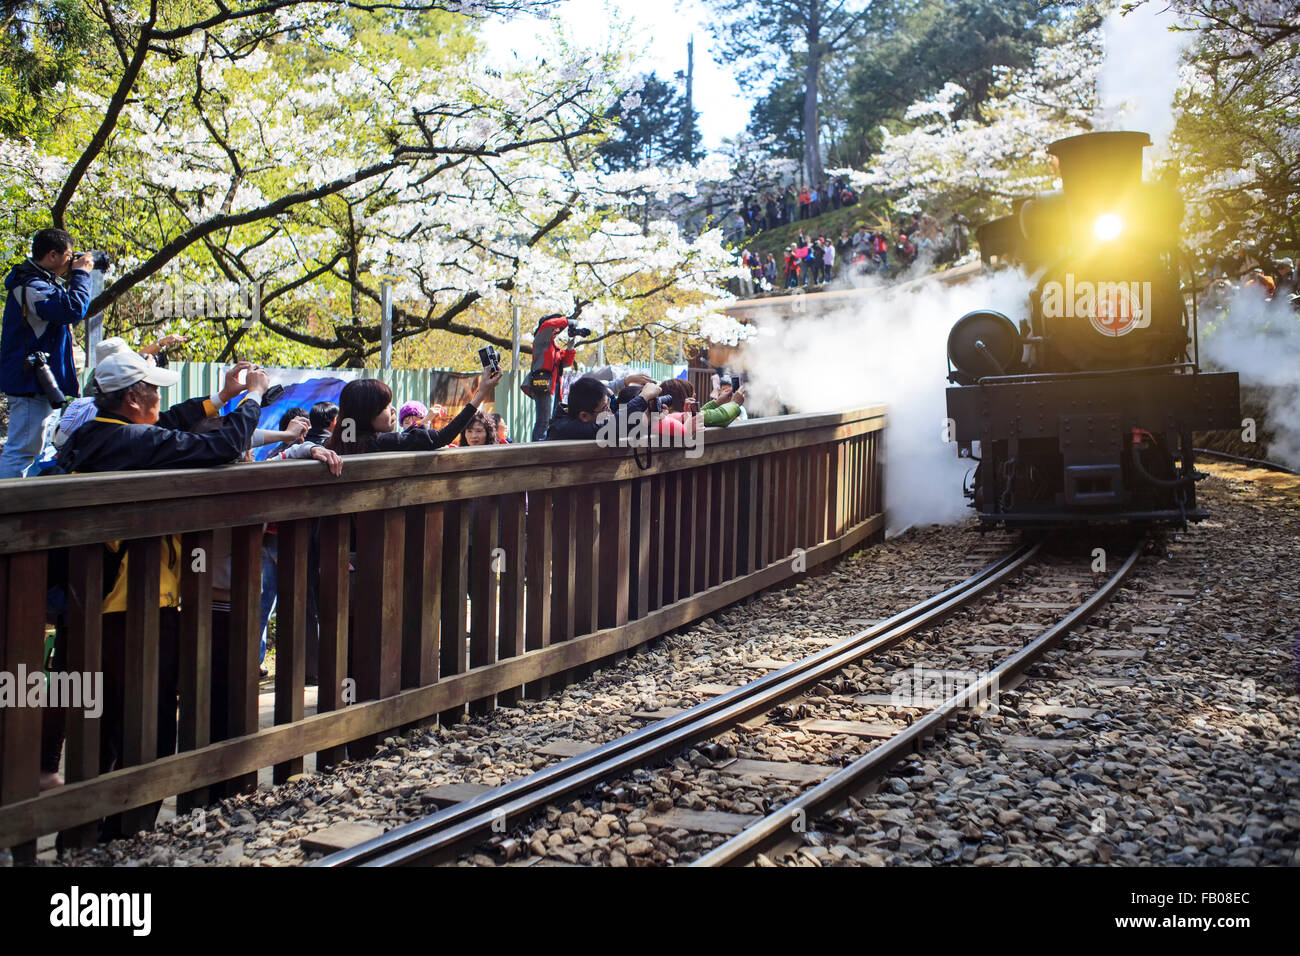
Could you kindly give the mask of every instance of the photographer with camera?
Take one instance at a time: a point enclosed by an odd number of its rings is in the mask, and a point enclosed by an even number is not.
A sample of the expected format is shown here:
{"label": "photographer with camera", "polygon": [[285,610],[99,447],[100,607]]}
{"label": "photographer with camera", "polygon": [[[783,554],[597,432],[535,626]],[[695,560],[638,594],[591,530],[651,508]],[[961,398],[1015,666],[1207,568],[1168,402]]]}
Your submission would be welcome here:
{"label": "photographer with camera", "polygon": [[[545,440],[595,440],[605,419],[614,414],[609,401],[611,393],[603,381],[589,377],[581,377],[571,385],[567,403],[549,424]],[[635,414],[647,414],[651,404],[660,394],[660,386],[648,381],[641,386],[639,392],[620,407],[620,416],[625,422]]]}
{"label": "photographer with camera", "polygon": [[13,269],[5,280],[7,295],[0,338],[0,388],[9,398],[9,428],[4,450],[0,457],[0,478],[16,478],[35,474],[35,462],[44,447],[59,411],[80,393],[73,359],[71,325],[84,319],[91,299],[90,271],[94,266],[107,267],[107,256],[102,253],[72,253],[73,238],[64,230],[48,229],[34,234],[31,257]]}
{"label": "photographer with camera", "polygon": [[532,442],[545,439],[557,400],[559,384],[563,368],[574,365],[577,351],[572,347],[562,349],[556,340],[559,334],[567,330],[571,340],[591,334],[590,330],[579,327],[562,314],[555,313],[542,318],[534,334],[532,364],[527,381],[520,386],[524,394],[533,399],[536,405],[536,419],[531,438]]}

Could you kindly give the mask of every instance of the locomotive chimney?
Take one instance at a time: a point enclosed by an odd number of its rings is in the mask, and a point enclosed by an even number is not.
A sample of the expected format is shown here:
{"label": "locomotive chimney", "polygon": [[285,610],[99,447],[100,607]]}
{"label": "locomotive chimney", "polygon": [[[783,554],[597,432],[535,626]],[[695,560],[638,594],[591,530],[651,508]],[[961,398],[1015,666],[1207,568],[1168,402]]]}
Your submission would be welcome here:
{"label": "locomotive chimney", "polygon": [[1048,148],[1048,152],[1058,158],[1064,193],[1068,199],[1075,196],[1089,206],[1112,196],[1131,193],[1140,188],[1142,181],[1142,149],[1151,145],[1150,135],[1143,132],[1098,132],[1069,137],[1055,141]]}

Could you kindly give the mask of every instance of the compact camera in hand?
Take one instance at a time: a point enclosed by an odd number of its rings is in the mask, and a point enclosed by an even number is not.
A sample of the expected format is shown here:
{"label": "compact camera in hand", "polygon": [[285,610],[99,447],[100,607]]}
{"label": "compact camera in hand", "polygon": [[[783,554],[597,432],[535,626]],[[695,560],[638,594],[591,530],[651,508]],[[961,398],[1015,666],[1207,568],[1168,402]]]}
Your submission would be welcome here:
{"label": "compact camera in hand", "polygon": [[500,357],[494,346],[489,345],[478,350],[478,354],[482,365],[485,371],[489,370],[493,373],[498,373],[500,370]]}

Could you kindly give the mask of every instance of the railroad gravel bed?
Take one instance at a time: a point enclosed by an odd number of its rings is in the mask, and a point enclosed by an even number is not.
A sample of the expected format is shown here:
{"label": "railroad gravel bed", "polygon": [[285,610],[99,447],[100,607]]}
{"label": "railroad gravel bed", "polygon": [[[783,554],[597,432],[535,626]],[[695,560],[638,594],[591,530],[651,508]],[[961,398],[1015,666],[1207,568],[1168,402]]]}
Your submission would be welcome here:
{"label": "railroad gravel bed", "polygon": [[[447,727],[388,739],[370,760],[345,762],[327,773],[307,775],[277,787],[265,787],[161,824],[153,831],[86,850],[63,853],[60,865],[281,865],[302,863],[321,854],[305,853],[299,842],[310,833],[338,823],[364,823],[390,828],[434,811],[427,792],[439,785],[461,783],[498,785],[553,762],[536,751],[557,739],[600,744],[645,725],[632,713],[690,705],[706,698],[688,690],[702,684],[740,684],[761,675],[772,658],[794,660],[818,648],[816,641],[843,637],[862,629],[863,621],[884,618],[937,589],[935,576],[968,573],[988,562],[984,552],[1005,550],[1011,537],[934,527],[913,530],[882,545],[864,548],[793,585],[763,593],[649,644],[617,666],[608,667],[542,701],[529,701]],[[964,562],[971,567],[964,572],[953,567]]]}
{"label": "railroad gravel bed", "polygon": [[[815,865],[1204,864],[1300,864],[1300,713],[1296,666],[1300,597],[1300,479],[1216,464],[1200,489],[1215,519],[1165,541],[1164,554],[1145,557],[1123,595],[985,712],[964,719],[870,794],[828,819],[810,821],[801,849],[759,864]],[[793,660],[903,608],[983,565],[1007,538],[929,527],[859,552],[796,585],[761,595],[662,640],[550,698],[405,738],[389,738],[378,756],[243,796],[164,824],[151,833],[62,857],[61,864],[278,865],[304,863],[303,836],[338,822],[365,822],[388,828],[432,811],[428,791],[447,783],[499,784],[551,762],[536,751],[555,739],[600,743],[645,725],[632,713],[689,705],[702,699],[699,684],[737,685],[762,674],[775,658]],[[640,771],[497,838],[461,864],[651,865],[691,861],[726,837],[645,822],[654,814],[676,809],[758,815],[798,795],[807,785],[716,771],[735,757],[837,765],[874,745],[786,726],[779,715],[766,727],[728,732],[710,746],[680,754],[664,775]],[[817,715],[869,721],[883,716],[853,704],[851,695],[901,663],[877,657],[818,691]],[[970,667],[970,658],[954,654],[944,666]]]}
{"label": "railroad gravel bed", "polygon": [[[1200,486],[1214,519],[1166,541],[1163,556],[1145,559],[1121,596],[984,714],[960,722],[942,741],[898,768],[875,794],[811,825],[803,847],[759,865],[1032,865],[1109,863],[1127,865],[1300,865],[1300,697],[1297,693],[1300,628],[1300,479],[1232,466],[1208,466],[1214,477]],[[1005,734],[1061,742],[1018,749],[998,744]]]}

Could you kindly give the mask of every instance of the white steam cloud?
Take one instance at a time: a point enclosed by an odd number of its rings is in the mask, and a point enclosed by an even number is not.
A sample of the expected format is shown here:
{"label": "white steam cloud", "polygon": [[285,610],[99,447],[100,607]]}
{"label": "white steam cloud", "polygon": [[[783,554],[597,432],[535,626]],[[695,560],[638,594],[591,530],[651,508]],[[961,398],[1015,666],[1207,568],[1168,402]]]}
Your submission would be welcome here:
{"label": "white steam cloud", "polygon": [[758,334],[746,343],[746,364],[753,395],[776,394],[795,412],[831,411],[877,404],[887,405],[884,456],[887,533],[893,535],[913,525],[957,522],[972,515],[961,486],[974,464],[957,458],[957,445],[942,441],[946,412],[947,336],[956,319],[977,308],[995,308],[1017,323],[1027,315],[1027,294],[1032,285],[1022,272],[1004,270],[949,287],[931,279],[904,287],[871,284],[851,304],[819,308],[817,299],[806,298],[807,312],[783,322],[761,320]]}
{"label": "white steam cloud", "polygon": [[1144,131],[1150,133],[1157,152],[1163,151],[1175,123],[1172,105],[1179,82],[1179,60],[1191,41],[1192,34],[1169,29],[1178,22],[1172,11],[1144,3],[1124,17],[1118,10],[1108,14],[1103,23],[1105,58],[1098,80],[1099,129]]}
{"label": "white steam cloud", "polygon": [[1260,289],[1239,288],[1228,301],[1226,310],[1210,323],[1203,314],[1200,342],[1201,357],[1224,371],[1238,371],[1242,385],[1270,388],[1266,425],[1274,437],[1266,453],[1271,459],[1300,469],[1300,320],[1284,296],[1266,299]]}

